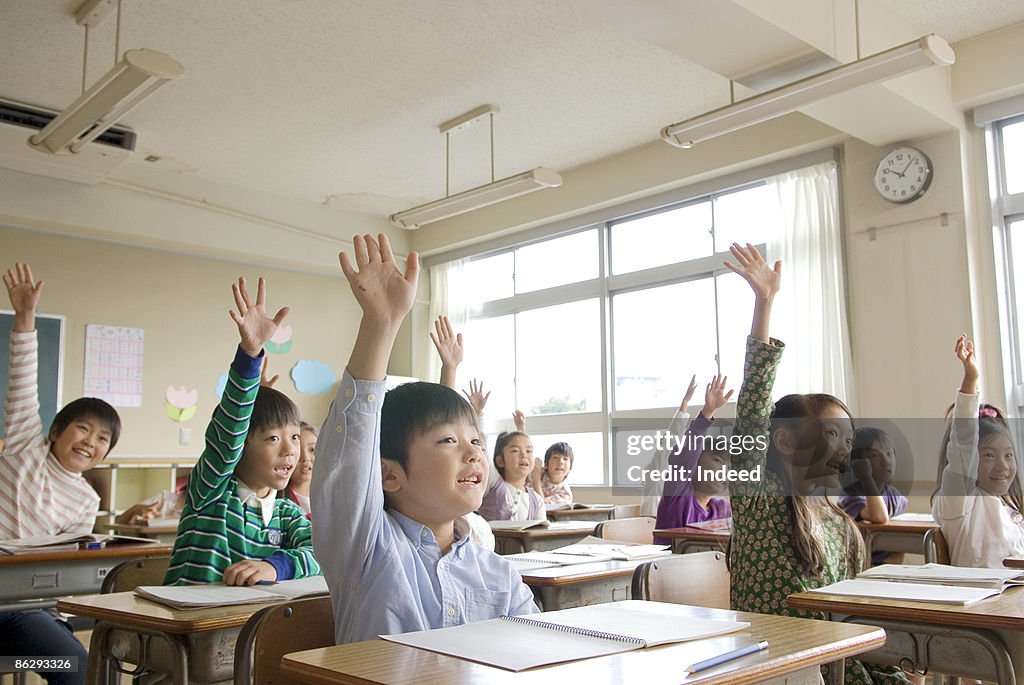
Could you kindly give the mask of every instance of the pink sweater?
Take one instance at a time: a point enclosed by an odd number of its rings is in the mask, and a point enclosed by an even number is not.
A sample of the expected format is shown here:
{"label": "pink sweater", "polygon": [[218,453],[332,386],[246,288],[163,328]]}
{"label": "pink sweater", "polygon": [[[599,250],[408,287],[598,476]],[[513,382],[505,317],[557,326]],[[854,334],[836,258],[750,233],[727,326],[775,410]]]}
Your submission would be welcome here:
{"label": "pink sweater", "polygon": [[9,382],[5,406],[5,442],[0,458],[0,540],[72,532],[92,532],[99,505],[99,496],[81,474],[64,468],[49,452],[49,443],[44,434],[39,413],[37,374],[38,368],[38,347],[36,331],[24,333],[12,333],[10,343]]}

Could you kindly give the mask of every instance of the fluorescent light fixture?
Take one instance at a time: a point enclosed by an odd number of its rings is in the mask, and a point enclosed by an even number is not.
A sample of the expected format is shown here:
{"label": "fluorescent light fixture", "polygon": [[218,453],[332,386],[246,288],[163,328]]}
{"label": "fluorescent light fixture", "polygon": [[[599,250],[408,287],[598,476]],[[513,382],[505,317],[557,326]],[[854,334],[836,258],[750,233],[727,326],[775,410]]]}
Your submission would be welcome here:
{"label": "fluorescent light fixture", "polygon": [[955,53],[945,40],[933,33],[919,39],[751,97],[687,120],[664,127],[661,132],[662,139],[674,146],[688,148],[697,143],[790,113],[830,97],[935,65],[952,65],[955,60]]}
{"label": "fluorescent light fixture", "polygon": [[545,188],[557,187],[562,184],[562,177],[554,170],[544,167],[538,167],[529,171],[512,176],[391,215],[390,222],[396,226],[407,229],[416,229],[423,225],[441,220]]}
{"label": "fluorescent light fixture", "polygon": [[162,52],[143,48],[127,50],[120,61],[105,75],[39,132],[29,138],[29,144],[37,150],[54,154],[79,152],[82,147],[103,133],[163,84],[184,74],[185,70],[181,64]]}

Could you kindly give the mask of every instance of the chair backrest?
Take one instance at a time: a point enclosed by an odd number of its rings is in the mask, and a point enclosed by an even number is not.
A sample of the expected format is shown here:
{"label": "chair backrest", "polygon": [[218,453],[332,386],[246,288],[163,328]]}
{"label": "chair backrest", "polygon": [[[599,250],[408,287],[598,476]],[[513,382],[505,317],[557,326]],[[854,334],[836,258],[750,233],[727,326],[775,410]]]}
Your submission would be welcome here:
{"label": "chair backrest", "polygon": [[950,564],[950,552],[947,540],[945,538],[940,529],[936,529],[934,533],[935,562],[941,564]]}
{"label": "chair backrest", "polygon": [[674,555],[645,563],[635,569],[632,580],[632,598],[726,609],[730,609],[730,576],[724,553],[715,551]]}
{"label": "chair backrest", "polygon": [[112,568],[104,578],[101,587],[101,593],[110,593],[131,591],[140,586],[149,585],[161,585],[167,572],[171,556],[160,556],[126,561]]}
{"label": "chair backrest", "polygon": [[605,539],[646,544],[652,544],[656,519],[654,517],[638,516],[630,518],[613,519],[601,522],[597,526],[594,533],[596,537]]}
{"label": "chair backrest", "polygon": [[235,685],[248,685],[258,683],[265,685],[275,685],[300,683],[283,675],[280,671],[281,658],[287,653],[335,645],[333,608],[329,596],[320,596],[267,607],[252,615],[240,632],[235,648],[234,661]]}
{"label": "chair backrest", "polygon": [[641,504],[634,504],[632,505],[617,505],[613,507],[610,517],[611,519],[630,518],[641,516]]}

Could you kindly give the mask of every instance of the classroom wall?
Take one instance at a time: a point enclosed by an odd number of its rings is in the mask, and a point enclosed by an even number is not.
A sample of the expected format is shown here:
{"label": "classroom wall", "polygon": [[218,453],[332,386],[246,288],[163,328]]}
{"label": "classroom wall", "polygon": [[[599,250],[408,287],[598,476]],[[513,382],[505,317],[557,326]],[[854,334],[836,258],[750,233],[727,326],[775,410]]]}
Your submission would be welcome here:
{"label": "classroom wall", "polygon": [[[339,378],[355,337],[360,312],[341,274],[327,276],[249,265],[88,240],[0,227],[0,253],[5,269],[16,261],[30,262],[35,276],[46,281],[40,311],[66,316],[63,393],[65,402],[82,395],[86,323],[142,328],[145,332],[144,401],[141,408],[118,408],[125,426],[115,455],[199,455],[206,423],[217,401],[214,390],[218,375],[227,371],[238,342],[237,328],[227,314],[233,304],[230,285],[238,276],[245,275],[255,290],[255,280],[261,275],[268,279],[270,308],[292,307],[285,323],[294,329],[293,346],[288,354],[270,356],[270,371],[283,376],[276,386],[295,400],[305,420],[320,425],[333,394],[298,393],[288,373],[299,359],[316,360],[329,364]],[[198,407],[194,418],[179,425],[166,417],[163,394],[169,385],[198,389]],[[190,445],[179,445],[179,431],[183,427],[192,431]],[[408,364],[399,366],[395,373],[404,373]],[[0,306],[9,307],[5,297]]]}

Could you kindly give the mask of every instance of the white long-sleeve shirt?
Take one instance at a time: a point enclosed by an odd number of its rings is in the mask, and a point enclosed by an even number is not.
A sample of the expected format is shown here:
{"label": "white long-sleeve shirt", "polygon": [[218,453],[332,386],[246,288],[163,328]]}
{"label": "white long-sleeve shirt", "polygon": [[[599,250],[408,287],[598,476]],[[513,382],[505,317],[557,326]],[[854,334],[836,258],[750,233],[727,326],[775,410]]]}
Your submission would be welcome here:
{"label": "white long-sleeve shirt", "polygon": [[68,532],[84,533],[93,531],[100,500],[96,492],[80,473],[68,470],[50,452],[39,414],[38,383],[38,345],[36,331],[11,334],[10,344],[8,389],[5,404],[5,426],[4,447],[0,457],[0,539],[12,539],[40,535],[52,535]]}

